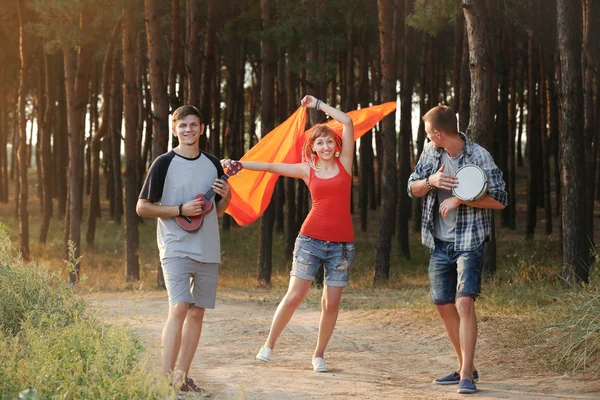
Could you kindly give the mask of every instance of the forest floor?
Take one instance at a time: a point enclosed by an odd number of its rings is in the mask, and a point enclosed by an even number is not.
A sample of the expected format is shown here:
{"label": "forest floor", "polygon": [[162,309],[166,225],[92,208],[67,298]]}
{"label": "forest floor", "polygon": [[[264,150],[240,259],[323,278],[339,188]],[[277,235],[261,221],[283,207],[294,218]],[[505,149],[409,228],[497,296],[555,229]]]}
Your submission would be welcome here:
{"label": "forest floor", "polygon": [[[422,399],[457,399],[465,396],[456,393],[457,386],[438,386],[431,383],[434,378],[451,372],[457,364],[442,326],[433,312],[425,313],[406,308],[370,310],[341,310],[336,328],[326,354],[329,373],[312,372],[311,357],[315,343],[320,312],[318,308],[304,305],[299,308],[279,340],[270,363],[264,363],[253,358],[266,338],[276,305],[273,301],[259,298],[246,292],[222,290],[218,295],[216,309],[207,310],[201,340],[190,373],[197,383],[211,392],[213,399]],[[544,371],[532,357],[540,357],[534,351],[510,345],[510,337],[503,337],[504,327],[512,321],[499,318],[484,318],[479,324],[479,338],[476,356],[476,365],[480,375],[478,399],[600,399],[600,382],[581,375]],[[168,310],[166,292],[95,293],[86,296],[108,323],[127,324],[135,330],[157,364],[161,334]]]}

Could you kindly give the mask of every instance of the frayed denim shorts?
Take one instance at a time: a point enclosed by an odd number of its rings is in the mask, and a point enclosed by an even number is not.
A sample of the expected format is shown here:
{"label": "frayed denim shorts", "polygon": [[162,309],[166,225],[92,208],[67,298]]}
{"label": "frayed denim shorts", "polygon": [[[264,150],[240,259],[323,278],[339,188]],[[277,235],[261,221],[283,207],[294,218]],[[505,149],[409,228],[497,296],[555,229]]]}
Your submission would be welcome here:
{"label": "frayed denim shorts", "polygon": [[351,268],[354,258],[355,247],[353,242],[335,242],[323,241],[299,234],[295,242],[291,275],[301,279],[314,281],[315,277],[320,266],[323,265],[324,269],[324,282],[325,286],[340,287],[348,286]]}
{"label": "frayed denim shorts", "polygon": [[433,304],[442,305],[454,303],[458,297],[471,297],[475,300],[480,292],[480,287],[482,267],[483,250],[484,244],[471,251],[454,251],[454,242],[447,242],[435,238],[435,249],[431,251],[429,269],[430,290]]}

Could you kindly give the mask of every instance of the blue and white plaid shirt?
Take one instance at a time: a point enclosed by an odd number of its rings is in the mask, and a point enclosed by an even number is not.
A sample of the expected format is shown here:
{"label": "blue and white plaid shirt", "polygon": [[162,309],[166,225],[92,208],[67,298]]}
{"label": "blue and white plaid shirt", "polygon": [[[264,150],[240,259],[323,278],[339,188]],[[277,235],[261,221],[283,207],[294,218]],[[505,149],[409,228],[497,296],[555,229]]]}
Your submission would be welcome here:
{"label": "blue and white plaid shirt", "polygon": [[[487,238],[491,237],[491,226],[492,210],[472,207],[463,204],[458,207],[457,214],[455,235],[455,251],[471,251],[480,246]],[[497,167],[489,152],[460,133],[460,137],[465,141],[463,152],[459,159],[459,167],[474,164],[480,167],[486,174],[488,181],[488,190],[487,194],[505,206],[507,205],[507,195],[501,170]],[[422,180],[437,172],[441,166],[441,155],[442,149],[436,149],[432,142],[426,144],[414,171],[411,175],[408,182],[408,195],[414,197],[411,190],[411,186],[415,181]],[[430,191],[424,198],[422,216],[422,243],[431,249],[435,249],[434,236],[434,212],[439,213],[439,207],[434,209],[436,202],[436,191]]]}

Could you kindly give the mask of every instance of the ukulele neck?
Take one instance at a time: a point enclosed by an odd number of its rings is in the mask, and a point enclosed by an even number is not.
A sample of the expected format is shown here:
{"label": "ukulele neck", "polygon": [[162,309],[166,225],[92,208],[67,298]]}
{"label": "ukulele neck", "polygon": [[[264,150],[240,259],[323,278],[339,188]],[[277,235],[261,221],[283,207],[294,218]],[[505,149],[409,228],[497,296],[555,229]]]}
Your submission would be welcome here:
{"label": "ukulele neck", "polygon": [[[216,194],[212,187],[205,193],[204,198],[206,200],[211,200],[214,195]],[[229,177],[227,174],[223,174],[219,179],[226,181],[227,181]]]}

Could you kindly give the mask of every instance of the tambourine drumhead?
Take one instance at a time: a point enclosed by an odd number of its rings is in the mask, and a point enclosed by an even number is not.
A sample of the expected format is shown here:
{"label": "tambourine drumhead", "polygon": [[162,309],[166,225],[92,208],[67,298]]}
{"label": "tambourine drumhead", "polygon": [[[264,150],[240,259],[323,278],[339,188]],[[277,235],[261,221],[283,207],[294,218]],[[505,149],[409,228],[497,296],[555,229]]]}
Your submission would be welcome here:
{"label": "tambourine drumhead", "polygon": [[476,201],[485,195],[487,191],[487,185],[488,185],[486,176],[483,170],[476,165],[465,165],[458,170],[455,175],[458,179],[458,186],[452,189],[453,195],[462,200],[467,201]]}

